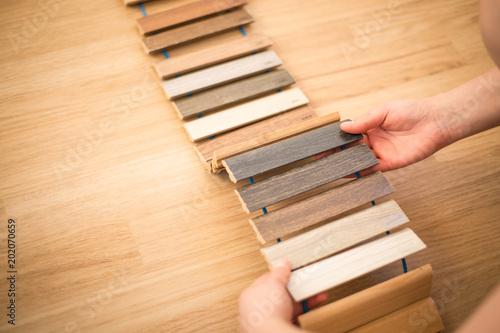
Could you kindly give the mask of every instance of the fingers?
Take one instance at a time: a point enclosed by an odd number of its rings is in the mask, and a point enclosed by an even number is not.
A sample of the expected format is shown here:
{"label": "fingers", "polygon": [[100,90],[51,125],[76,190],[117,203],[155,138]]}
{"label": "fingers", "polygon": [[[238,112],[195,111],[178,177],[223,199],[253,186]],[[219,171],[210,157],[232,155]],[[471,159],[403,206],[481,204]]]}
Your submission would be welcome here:
{"label": "fingers", "polygon": [[276,279],[279,283],[283,284],[283,286],[286,286],[290,278],[291,271],[291,267],[290,264],[287,259],[281,258],[276,263],[272,272],[270,273],[272,278]]}
{"label": "fingers", "polygon": [[[327,300],[327,292],[323,292],[310,298],[306,300],[307,306],[309,310],[314,308],[323,303]],[[295,318],[304,313],[302,303],[300,302],[301,303],[296,303],[294,306],[293,317]]]}
{"label": "fingers", "polygon": [[366,133],[369,129],[375,128],[381,126],[384,122],[387,115],[388,110],[387,106],[383,104],[370,111],[364,115],[359,119],[355,121],[348,121],[341,123],[340,127],[344,131],[349,133],[354,134]]}

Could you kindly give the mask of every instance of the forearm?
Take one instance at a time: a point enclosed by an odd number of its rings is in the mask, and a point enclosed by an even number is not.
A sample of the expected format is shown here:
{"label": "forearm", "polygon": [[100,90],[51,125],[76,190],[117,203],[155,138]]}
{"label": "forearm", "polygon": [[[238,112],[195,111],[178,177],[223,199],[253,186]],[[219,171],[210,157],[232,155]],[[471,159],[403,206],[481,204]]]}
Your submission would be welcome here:
{"label": "forearm", "polygon": [[478,133],[500,125],[500,70],[496,67],[483,74],[445,93],[429,98],[431,104],[435,105],[434,111],[438,126],[443,134],[443,146],[445,146],[459,140]]}

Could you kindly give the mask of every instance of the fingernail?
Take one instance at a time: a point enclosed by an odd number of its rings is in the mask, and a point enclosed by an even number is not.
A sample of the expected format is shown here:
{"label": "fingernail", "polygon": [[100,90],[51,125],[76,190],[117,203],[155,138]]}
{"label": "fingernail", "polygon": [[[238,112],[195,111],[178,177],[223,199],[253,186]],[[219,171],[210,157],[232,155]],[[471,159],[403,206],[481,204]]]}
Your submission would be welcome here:
{"label": "fingernail", "polygon": [[286,259],[278,259],[275,265],[273,266],[276,268],[281,267],[285,268],[289,265],[288,264]]}

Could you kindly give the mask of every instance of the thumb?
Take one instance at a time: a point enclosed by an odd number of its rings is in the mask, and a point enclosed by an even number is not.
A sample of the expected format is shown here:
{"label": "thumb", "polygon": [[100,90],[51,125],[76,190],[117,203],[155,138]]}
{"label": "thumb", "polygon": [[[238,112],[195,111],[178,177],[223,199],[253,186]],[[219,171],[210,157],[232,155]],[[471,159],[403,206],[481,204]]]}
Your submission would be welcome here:
{"label": "thumb", "polygon": [[287,259],[283,258],[277,260],[271,273],[271,276],[285,286],[288,282],[290,278],[291,271],[291,267],[290,264]]}
{"label": "thumb", "polygon": [[366,133],[369,129],[372,129],[381,126],[384,122],[388,112],[388,108],[384,105],[381,105],[365,114],[359,120],[353,121],[348,120],[340,124],[340,128],[344,131],[349,133],[354,134]]}

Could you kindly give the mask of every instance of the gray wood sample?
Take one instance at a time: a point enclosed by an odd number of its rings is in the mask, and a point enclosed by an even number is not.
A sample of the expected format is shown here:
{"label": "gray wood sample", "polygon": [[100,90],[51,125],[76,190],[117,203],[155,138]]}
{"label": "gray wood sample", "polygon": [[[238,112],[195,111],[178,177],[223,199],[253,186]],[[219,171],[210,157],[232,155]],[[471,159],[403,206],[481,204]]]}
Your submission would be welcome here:
{"label": "gray wood sample", "polygon": [[234,182],[251,177],[303,159],[331,149],[339,147],[362,139],[364,135],[358,134],[354,135],[345,132],[340,129],[340,123],[335,123],[276,143],[232,157],[223,161],[225,167],[229,174],[231,180]]}
{"label": "gray wood sample", "polygon": [[185,119],[219,109],[260,96],[264,94],[293,84],[295,81],[288,71],[281,69],[268,73],[264,73],[207,90],[202,91],[194,94],[190,97],[182,97],[175,100],[174,105],[181,119]]}
{"label": "gray wood sample", "polygon": [[258,239],[263,243],[274,239],[279,238],[326,220],[364,204],[382,197],[391,193],[395,190],[381,172],[376,172],[321,193],[250,220],[250,222],[256,231]]}
{"label": "gray wood sample", "polygon": [[270,50],[250,55],[183,75],[179,77],[174,78],[163,81],[162,85],[169,99],[174,99],[227,83],[261,73],[279,66],[283,63],[274,51]]}
{"label": "gray wood sample", "polygon": [[243,209],[248,213],[262,208],[315,188],[333,181],[378,164],[378,160],[364,143],[303,165],[258,182],[235,190],[243,205]]}

